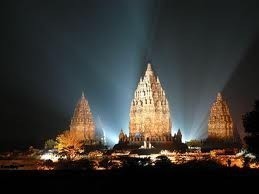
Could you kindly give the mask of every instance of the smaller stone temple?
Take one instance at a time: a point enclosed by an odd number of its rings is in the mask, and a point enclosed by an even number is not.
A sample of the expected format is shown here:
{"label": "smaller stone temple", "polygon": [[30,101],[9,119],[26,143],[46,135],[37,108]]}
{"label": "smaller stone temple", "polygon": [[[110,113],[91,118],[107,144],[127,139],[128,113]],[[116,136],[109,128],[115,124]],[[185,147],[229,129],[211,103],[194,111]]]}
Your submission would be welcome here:
{"label": "smaller stone temple", "polygon": [[179,128],[176,134],[174,134],[173,138],[174,136],[174,141],[176,141],[178,143],[182,143],[182,134],[180,129]]}
{"label": "smaller stone temple", "polygon": [[218,93],[217,96],[216,100],[212,105],[210,112],[208,124],[208,139],[230,140],[234,139],[234,126],[232,118],[227,104],[225,100],[223,100],[221,93]]}
{"label": "smaller stone temple", "polygon": [[79,138],[86,142],[86,143],[90,143],[95,142],[96,138],[96,136],[95,132],[96,128],[93,118],[88,102],[85,97],[83,92],[82,95],[75,108],[73,116],[71,120],[70,129],[71,130],[75,130],[77,133]]}
{"label": "smaller stone temple", "polygon": [[229,108],[226,101],[222,97],[221,93],[217,93],[216,101],[212,104],[210,111],[208,122],[208,138],[202,142],[202,150],[205,151],[216,149],[238,149],[242,147],[242,142],[241,140],[238,132],[234,125],[233,120],[231,116]]}

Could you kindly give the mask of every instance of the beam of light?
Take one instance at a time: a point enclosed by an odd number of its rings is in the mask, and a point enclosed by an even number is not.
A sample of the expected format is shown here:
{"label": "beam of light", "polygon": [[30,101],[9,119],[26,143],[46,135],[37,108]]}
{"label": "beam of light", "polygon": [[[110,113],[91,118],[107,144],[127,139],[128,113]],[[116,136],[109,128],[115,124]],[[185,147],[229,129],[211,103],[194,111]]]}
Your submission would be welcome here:
{"label": "beam of light", "polygon": [[116,126],[117,125],[113,123],[113,125],[109,124],[108,125],[105,121],[104,122],[98,114],[96,121],[95,120],[96,126],[96,127],[98,130],[102,130],[104,138],[104,144],[109,146],[112,147],[117,143],[118,143],[118,137],[119,133],[118,135],[115,129],[114,131],[114,126]]}
{"label": "beam of light", "polygon": [[[142,67],[146,66],[143,59],[144,59],[143,53],[146,53],[149,44],[150,26],[150,10],[152,7],[152,2],[146,1],[141,2],[137,7],[135,3],[127,2],[127,9],[126,14],[129,19],[128,25],[132,25],[132,27],[125,32],[123,36],[119,35],[119,38],[122,38],[125,43],[127,42],[127,47],[124,48],[124,46],[117,50],[115,57],[110,57],[114,55],[114,50],[110,50],[108,51],[110,55],[107,59],[112,59],[110,66],[102,69],[97,73],[101,78],[104,82],[109,84],[110,89],[109,93],[113,94],[110,98],[110,103],[115,105],[106,113],[102,112],[102,119],[107,120],[107,124],[114,133],[107,133],[107,138],[111,137],[113,144],[116,138],[116,144],[121,127],[127,134],[129,132],[128,128],[129,120],[129,113],[130,109],[131,101],[134,95],[134,90],[135,90],[141,74],[142,72]],[[129,33],[133,34],[133,39],[130,37],[125,37],[124,35]],[[111,76],[107,76],[107,72],[110,72]],[[108,61],[104,63],[110,63]]]}
{"label": "beam of light", "polygon": [[[242,29],[243,35],[236,34],[236,36],[233,36],[233,30],[230,26],[224,25],[227,21],[221,21],[219,16],[213,14],[214,19],[220,21],[218,24],[210,27],[206,24],[207,20],[202,17],[197,18],[197,23],[189,24],[182,22],[174,22],[170,20],[167,21],[168,17],[175,18],[181,18],[185,21],[196,21],[194,18],[188,18],[184,12],[179,12],[173,3],[167,2],[160,16],[157,29],[160,29],[156,35],[154,44],[152,46],[152,53],[154,64],[161,64],[161,70],[159,73],[160,79],[164,81],[164,88],[168,97],[173,123],[173,134],[179,127],[186,139],[201,139],[206,138],[206,135],[209,109],[216,97],[217,92],[222,91],[224,96],[224,88],[231,77],[239,62],[240,58],[243,54],[244,49],[249,41],[247,37],[252,37],[248,29]],[[227,30],[223,33],[219,34],[217,31],[223,24]],[[198,22],[202,27],[195,27]],[[192,34],[186,29],[192,29]],[[206,39],[203,38],[206,33]]]}
{"label": "beam of light", "polygon": [[107,127],[106,129],[105,127],[106,135],[106,139],[107,145],[112,147],[113,146],[118,143],[118,134],[116,132],[115,133],[113,129]]}
{"label": "beam of light", "polygon": [[217,92],[221,92],[229,77],[235,68],[233,67],[223,79],[221,76],[221,80],[216,82],[210,83],[212,82],[207,81],[209,84],[203,88],[202,89],[199,93],[199,97],[195,99],[198,99],[198,101],[192,110],[193,115],[189,118],[189,122],[187,126],[189,127],[189,135],[188,140],[195,139],[203,139],[207,137],[208,124],[208,120],[211,106],[214,101],[215,101]]}
{"label": "beam of light", "polygon": [[[173,102],[171,108],[173,112],[173,121],[174,132],[179,128],[181,129],[183,136],[183,140],[188,141],[194,139],[204,139],[207,137],[208,121],[209,113],[212,103],[215,101],[217,92],[221,92],[228,80],[232,73],[236,67],[233,62],[232,66],[225,71],[224,74],[220,74],[220,77],[213,75],[213,71],[208,71],[206,76],[201,79],[195,81],[195,86],[190,86],[182,85],[182,87],[186,89],[182,89],[183,95],[183,99],[177,98],[172,100]],[[194,87],[198,89],[192,92],[189,88]],[[177,101],[181,106],[174,106]],[[216,71],[214,68],[214,72]],[[170,94],[170,90],[168,93]]]}
{"label": "beam of light", "polygon": [[[145,65],[144,60],[149,43],[151,10],[153,7],[153,1],[145,0],[143,1],[120,1],[115,4],[106,4],[105,8],[101,6],[96,5],[93,12],[87,14],[83,14],[77,22],[72,24],[68,22],[66,26],[69,29],[72,25],[73,30],[63,31],[56,30],[63,35],[56,38],[53,46],[47,49],[46,54],[46,62],[49,64],[54,64],[58,67],[63,66],[57,71],[53,69],[53,79],[56,79],[55,87],[45,87],[48,91],[50,100],[55,106],[57,110],[67,118],[67,126],[73,113],[74,107],[82,91],[84,91],[95,121],[98,114],[106,124],[104,128],[108,140],[113,143],[117,143],[117,137],[121,128],[128,132],[129,112],[130,105],[139,76],[141,73],[141,67]],[[89,17],[93,17],[95,22],[90,28],[84,24]],[[108,26],[106,29],[102,26]]]}

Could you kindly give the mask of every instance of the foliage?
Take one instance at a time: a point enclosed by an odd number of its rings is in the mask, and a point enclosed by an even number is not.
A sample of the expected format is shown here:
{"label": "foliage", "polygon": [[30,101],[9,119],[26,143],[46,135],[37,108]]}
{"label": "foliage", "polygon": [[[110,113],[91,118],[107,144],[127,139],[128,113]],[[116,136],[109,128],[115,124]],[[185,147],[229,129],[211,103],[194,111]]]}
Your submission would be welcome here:
{"label": "foliage", "polygon": [[170,160],[167,156],[163,155],[159,155],[161,156],[156,157],[155,166],[158,167],[171,167],[172,165],[171,161]]}
{"label": "foliage", "polygon": [[99,167],[102,167],[107,169],[111,167],[112,164],[111,163],[110,159],[107,157],[103,158],[99,163]]}
{"label": "foliage", "polygon": [[83,142],[79,139],[77,134],[76,131],[71,130],[73,131],[66,130],[68,131],[65,131],[56,138],[57,143],[56,147],[61,155],[63,155],[67,157],[67,159],[71,160],[75,159],[75,157],[79,155],[81,150],[82,150],[83,144]]}
{"label": "foliage", "polygon": [[87,159],[82,159],[74,161],[70,160],[60,160],[56,165],[55,169],[58,170],[92,170],[95,164],[94,163],[94,162]]}
{"label": "foliage", "polygon": [[48,139],[45,143],[44,147],[47,151],[48,150],[55,148],[55,147],[57,143],[56,141],[52,139]]}
{"label": "foliage", "polygon": [[151,159],[149,158],[151,157],[141,158],[136,158],[130,157],[126,157],[125,159],[124,157],[123,163],[123,167],[126,168],[139,168],[137,169],[142,168],[151,167],[152,163]]}
{"label": "foliage", "polygon": [[244,115],[243,116],[243,125],[245,129],[245,132],[248,134],[244,139],[247,145],[248,150],[256,155],[258,159],[259,153],[259,100],[256,100],[254,104],[254,109],[250,112],[249,112]]}
{"label": "foliage", "polygon": [[193,169],[197,169],[195,170],[199,171],[199,168],[214,169],[216,169],[224,167],[223,165],[214,160],[210,159],[208,160],[192,160],[185,163],[179,165],[179,167],[184,168]]}
{"label": "foliage", "polygon": [[186,143],[189,147],[201,147],[202,145],[202,141],[200,140],[190,140],[190,141]]}

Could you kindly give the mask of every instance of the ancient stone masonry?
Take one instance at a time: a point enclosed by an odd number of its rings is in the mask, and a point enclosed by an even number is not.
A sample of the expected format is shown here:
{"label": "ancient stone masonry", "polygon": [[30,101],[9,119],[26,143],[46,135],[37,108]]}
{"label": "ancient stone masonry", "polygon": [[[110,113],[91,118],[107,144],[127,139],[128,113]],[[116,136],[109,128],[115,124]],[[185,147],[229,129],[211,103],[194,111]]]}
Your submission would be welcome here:
{"label": "ancient stone masonry", "polygon": [[141,77],[133,98],[131,105],[130,114],[129,130],[129,134],[128,141],[131,142],[142,140],[140,141],[171,141],[172,137],[171,132],[171,122],[169,106],[165,93],[158,78],[153,71],[149,63],[143,78]]}
{"label": "ancient stone masonry", "polygon": [[78,102],[74,111],[70,126],[70,130],[74,130],[78,133],[78,137],[83,140],[86,141],[91,141],[95,140],[95,124],[93,118],[88,102],[85,97],[83,93],[81,97],[81,98]]}
{"label": "ancient stone masonry", "polygon": [[221,94],[219,93],[218,92],[216,100],[213,104],[211,108],[209,117],[208,126],[208,138],[211,139],[216,139],[229,140],[234,138],[234,130],[232,118],[228,107],[226,101],[224,101]]}

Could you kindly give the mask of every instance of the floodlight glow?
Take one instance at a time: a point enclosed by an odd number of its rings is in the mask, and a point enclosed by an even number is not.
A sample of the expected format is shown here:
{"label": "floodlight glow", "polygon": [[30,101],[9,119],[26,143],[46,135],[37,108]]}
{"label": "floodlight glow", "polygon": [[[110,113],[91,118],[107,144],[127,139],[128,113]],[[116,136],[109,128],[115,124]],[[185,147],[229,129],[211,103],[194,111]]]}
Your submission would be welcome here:
{"label": "floodlight glow", "polygon": [[54,162],[57,162],[59,160],[59,156],[56,154],[50,152],[46,152],[48,153],[43,153],[45,154],[41,155],[40,159],[42,160],[46,160],[44,161],[49,160],[50,160]]}

